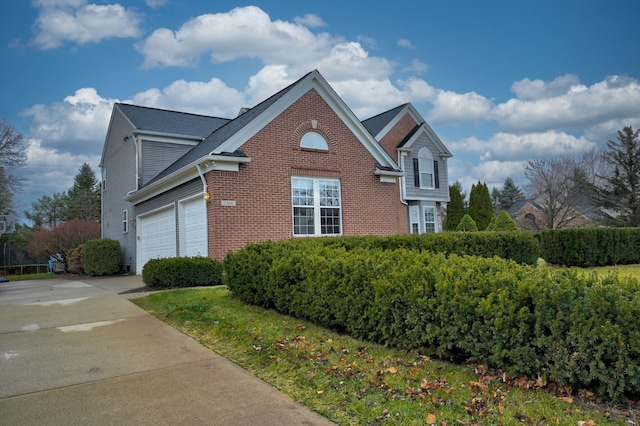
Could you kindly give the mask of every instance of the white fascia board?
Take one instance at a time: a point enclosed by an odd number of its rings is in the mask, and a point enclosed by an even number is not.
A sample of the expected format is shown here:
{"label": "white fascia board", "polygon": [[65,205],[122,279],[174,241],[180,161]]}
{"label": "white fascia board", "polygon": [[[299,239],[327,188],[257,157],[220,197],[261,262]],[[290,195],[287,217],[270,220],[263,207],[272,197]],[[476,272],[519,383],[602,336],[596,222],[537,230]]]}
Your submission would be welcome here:
{"label": "white fascia board", "polygon": [[419,130],[414,133],[414,134],[399,150],[404,152],[408,152],[412,151],[412,145],[423,133],[435,144],[438,149],[438,155],[443,158],[448,158],[453,156],[451,153],[428,125],[425,121],[421,125]]}
{"label": "white fascia board", "polygon": [[202,165],[202,173],[206,173],[213,170],[224,171],[239,171],[239,164],[251,162],[251,158],[214,155],[208,155],[197,160],[150,185],[144,187],[126,197],[124,200],[137,204],[152,198],[180,185],[200,176],[197,165]]}
{"label": "white fascia board", "polygon": [[391,157],[385,152],[348,107],[320,74],[317,70],[312,72],[266,110],[228,140],[215,149],[211,154],[219,154],[225,152],[233,152],[239,149],[244,143],[277,117],[310,90],[315,89],[319,94],[331,107],[347,126],[356,136],[380,165],[396,168],[398,167]]}
{"label": "white fascia board", "polygon": [[346,125],[349,129],[360,141],[380,165],[398,169],[400,168],[396,163],[386,152],[378,142],[369,132],[351,110],[324,79],[315,77],[317,83],[313,86],[320,95],[331,107]]}
{"label": "white fascia board", "polygon": [[190,145],[192,146],[196,145],[204,139],[198,136],[188,135],[183,135],[152,131],[134,131],[133,134],[136,138],[149,141],[166,142],[178,144]]}

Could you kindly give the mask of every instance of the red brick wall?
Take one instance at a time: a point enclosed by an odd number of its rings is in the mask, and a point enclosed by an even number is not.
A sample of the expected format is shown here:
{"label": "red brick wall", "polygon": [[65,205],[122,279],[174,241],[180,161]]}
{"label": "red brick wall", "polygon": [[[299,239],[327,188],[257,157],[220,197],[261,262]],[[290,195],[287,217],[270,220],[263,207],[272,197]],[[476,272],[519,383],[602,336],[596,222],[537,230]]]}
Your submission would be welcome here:
{"label": "red brick wall", "polygon": [[387,153],[389,155],[396,161],[398,160],[397,155],[397,146],[404,138],[417,124],[413,118],[409,114],[405,114],[393,128],[384,136],[380,142],[380,144]]}
{"label": "red brick wall", "polygon": [[[293,237],[293,226],[291,192],[291,177],[295,175],[339,178],[341,183],[343,235],[390,235],[407,232],[406,207],[399,202],[399,183],[381,183],[375,174],[375,160],[335,113],[322,99],[315,90],[311,90],[244,144],[241,148],[252,161],[241,165],[238,172],[213,171],[206,174],[207,183],[212,196],[208,206],[209,250],[210,257],[222,259],[229,250],[237,250],[249,242],[284,239]],[[322,134],[329,144],[329,151],[302,150],[299,146],[300,137],[308,130],[314,128],[311,120],[315,120],[315,130]],[[222,206],[222,200],[234,201],[236,206]]]}

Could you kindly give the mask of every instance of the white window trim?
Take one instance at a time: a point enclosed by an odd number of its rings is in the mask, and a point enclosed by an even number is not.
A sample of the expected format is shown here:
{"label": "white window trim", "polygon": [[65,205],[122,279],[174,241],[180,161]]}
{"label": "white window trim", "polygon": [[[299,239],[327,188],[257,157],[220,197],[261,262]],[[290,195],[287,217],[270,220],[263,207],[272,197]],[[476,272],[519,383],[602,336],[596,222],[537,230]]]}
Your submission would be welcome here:
{"label": "white window trim", "polygon": [[[424,147],[419,150],[418,155],[418,170],[421,189],[435,189],[435,182],[434,163],[433,156],[429,149]],[[423,178],[424,175],[429,175],[431,180],[430,185]]]}
{"label": "white window trim", "polygon": [[[291,183],[292,223],[294,237],[309,237],[332,236],[339,236],[343,233],[342,210],[342,196],[341,183],[339,179],[329,178],[324,178],[297,176],[292,176]],[[295,207],[306,208],[313,208],[314,212],[314,218],[313,223],[314,229],[314,233],[310,234],[297,234],[295,226]],[[313,205],[297,205],[293,204],[294,190],[294,180],[297,179],[311,181],[313,182]],[[338,213],[339,227],[340,233],[322,234],[321,216],[321,209],[325,207],[336,208],[340,211]],[[337,183],[338,187],[338,197],[339,205],[335,206],[320,206],[320,181],[329,181]]]}
{"label": "white window trim", "polygon": [[123,217],[122,215],[123,221],[123,233],[128,233],[129,227],[129,223],[128,216],[129,218],[128,211],[129,210],[123,210]]}
{"label": "white window trim", "polygon": [[[410,206],[409,209],[409,233],[412,234],[420,234],[421,229],[420,222],[420,207],[418,206]],[[414,230],[414,225],[418,226],[417,227],[417,232],[413,232]]]}
{"label": "white window trim", "polygon": [[326,139],[320,134],[316,132],[311,131],[304,134],[301,139],[300,143],[300,147],[304,149],[312,149],[317,150],[328,151],[329,148]]}
{"label": "white window trim", "polygon": [[[429,231],[427,231],[427,224],[433,224],[433,233],[437,233],[437,212],[435,207],[431,206],[424,206],[423,209],[422,220],[423,218],[423,229],[426,234],[427,232],[432,233]],[[431,222],[427,222],[427,211],[430,210],[433,212],[433,221]]]}

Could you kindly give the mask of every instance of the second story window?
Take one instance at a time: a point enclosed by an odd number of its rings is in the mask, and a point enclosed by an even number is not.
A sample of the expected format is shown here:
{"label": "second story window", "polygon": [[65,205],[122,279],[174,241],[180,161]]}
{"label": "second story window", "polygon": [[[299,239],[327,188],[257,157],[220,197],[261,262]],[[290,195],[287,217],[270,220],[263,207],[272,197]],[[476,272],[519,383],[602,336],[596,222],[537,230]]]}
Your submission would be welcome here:
{"label": "second story window", "polygon": [[439,188],[438,162],[433,160],[433,156],[429,149],[425,148],[421,148],[418,152],[418,157],[413,159],[414,175],[414,185],[419,188],[430,189]]}

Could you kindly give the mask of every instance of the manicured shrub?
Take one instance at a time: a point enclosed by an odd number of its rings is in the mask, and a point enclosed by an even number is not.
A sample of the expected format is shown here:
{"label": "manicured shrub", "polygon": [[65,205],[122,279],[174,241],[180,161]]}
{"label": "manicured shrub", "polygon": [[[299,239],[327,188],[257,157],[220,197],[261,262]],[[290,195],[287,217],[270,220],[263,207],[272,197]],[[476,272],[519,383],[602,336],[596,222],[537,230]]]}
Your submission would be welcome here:
{"label": "manicured shrub", "polygon": [[631,264],[640,263],[640,229],[636,228],[576,228],[572,229],[564,229],[544,230],[540,235],[540,247],[541,257],[548,263],[568,266],[589,267],[622,264]]}
{"label": "manicured shrub", "polygon": [[498,216],[495,219],[492,231],[505,231],[520,232],[520,230],[517,226],[515,221],[511,217],[505,210],[502,210]]}
{"label": "manicured shrub", "polygon": [[148,286],[169,288],[180,287],[209,286],[218,285],[223,284],[223,274],[222,263],[216,260],[206,257],[177,257],[175,258],[151,259],[143,266],[142,275],[143,282]]}
{"label": "manicured shrub", "polygon": [[121,271],[121,254],[120,245],[118,241],[110,239],[97,239],[85,242],[82,249],[81,258],[81,263],[86,274],[92,276],[100,276],[116,274]]}
{"label": "manicured shrub", "polygon": [[[556,273],[502,259],[439,253],[413,248],[383,248],[384,244],[416,243],[413,239],[381,239],[368,238],[305,239],[253,244],[235,253],[229,253],[224,262],[227,284],[232,293],[246,302],[263,306],[350,334],[355,337],[395,347],[420,350],[424,354],[456,361],[477,362],[500,368],[510,377],[536,377],[571,388],[592,390],[602,399],[618,401],[640,392],[640,286],[636,280],[581,278],[571,272]],[[522,234],[510,232],[495,232],[496,236]]]}
{"label": "manicured shrub", "polygon": [[478,231],[478,227],[477,227],[475,222],[471,217],[470,215],[466,214],[465,214],[456,228],[456,231],[461,232],[476,232]]}

